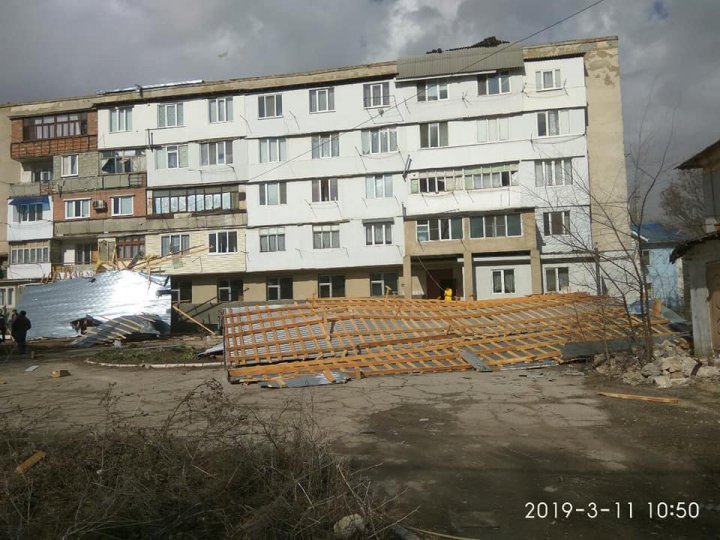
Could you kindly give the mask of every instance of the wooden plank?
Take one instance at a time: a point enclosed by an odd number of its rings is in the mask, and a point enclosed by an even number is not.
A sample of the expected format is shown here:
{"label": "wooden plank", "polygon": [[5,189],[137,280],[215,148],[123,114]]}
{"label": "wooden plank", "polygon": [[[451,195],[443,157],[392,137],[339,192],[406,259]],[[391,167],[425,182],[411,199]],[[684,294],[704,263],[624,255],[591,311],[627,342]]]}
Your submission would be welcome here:
{"label": "wooden plank", "polygon": [[679,402],[679,398],[670,398],[650,396],[630,394],[617,393],[607,392],[598,392],[598,394],[603,396],[627,400],[636,400],[641,401],[658,403],[675,404]]}
{"label": "wooden plank", "polygon": [[46,457],[46,453],[43,451],[37,451],[33,454],[23,462],[17,466],[15,470],[17,474],[22,475],[26,473],[33,467],[41,461]]}

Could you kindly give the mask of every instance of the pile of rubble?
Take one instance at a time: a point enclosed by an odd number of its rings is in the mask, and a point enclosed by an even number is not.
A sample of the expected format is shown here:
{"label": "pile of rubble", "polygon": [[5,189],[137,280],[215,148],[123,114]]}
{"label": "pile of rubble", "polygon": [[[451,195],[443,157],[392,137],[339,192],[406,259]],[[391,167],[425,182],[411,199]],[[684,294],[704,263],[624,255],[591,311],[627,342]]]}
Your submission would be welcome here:
{"label": "pile of rubble", "polygon": [[666,341],[656,346],[654,353],[654,361],[641,366],[639,361],[628,353],[612,354],[606,359],[604,355],[597,355],[593,366],[596,371],[604,375],[620,378],[624,383],[633,385],[646,384],[652,384],[660,388],[686,385],[696,378],[701,379],[720,377],[720,368],[708,364],[707,360],[702,360],[691,357],[688,351],[671,341]]}

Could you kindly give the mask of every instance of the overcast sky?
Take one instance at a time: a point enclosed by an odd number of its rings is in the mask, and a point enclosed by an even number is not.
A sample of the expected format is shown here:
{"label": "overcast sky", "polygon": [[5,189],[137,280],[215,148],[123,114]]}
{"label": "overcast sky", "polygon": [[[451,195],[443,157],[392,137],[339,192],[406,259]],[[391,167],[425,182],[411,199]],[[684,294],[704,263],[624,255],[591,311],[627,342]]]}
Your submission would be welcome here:
{"label": "overcast sky", "polygon": [[[511,41],[519,40],[594,2],[589,0],[393,0],[85,0],[0,0],[0,103],[80,95],[127,86],[198,79],[211,80],[308,70],[394,59],[403,55],[421,54],[430,49],[465,46],[492,35]],[[591,9],[529,40],[533,43],[611,35],[620,37],[622,87],[626,150],[637,153],[639,127],[646,109],[643,160],[656,163],[668,135],[673,132],[669,158],[673,165],[720,138],[720,61],[719,0],[606,0]]]}

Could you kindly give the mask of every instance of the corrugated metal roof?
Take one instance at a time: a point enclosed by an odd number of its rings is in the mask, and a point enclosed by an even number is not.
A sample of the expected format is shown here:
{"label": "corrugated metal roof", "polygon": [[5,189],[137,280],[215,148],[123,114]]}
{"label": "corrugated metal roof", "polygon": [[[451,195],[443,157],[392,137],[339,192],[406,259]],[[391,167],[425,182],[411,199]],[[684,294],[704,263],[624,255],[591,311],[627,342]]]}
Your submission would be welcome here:
{"label": "corrugated metal roof", "polygon": [[505,44],[497,47],[467,49],[402,58],[398,62],[398,80],[422,78],[467,73],[523,67],[523,47],[519,44]]}

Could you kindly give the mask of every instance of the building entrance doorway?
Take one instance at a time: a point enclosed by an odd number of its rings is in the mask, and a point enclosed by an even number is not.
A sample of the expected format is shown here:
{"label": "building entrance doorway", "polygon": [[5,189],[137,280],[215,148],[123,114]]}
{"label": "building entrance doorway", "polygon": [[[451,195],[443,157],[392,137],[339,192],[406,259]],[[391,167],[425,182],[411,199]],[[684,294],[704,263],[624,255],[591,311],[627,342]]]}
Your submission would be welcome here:
{"label": "building entrance doorway", "polygon": [[454,273],[452,269],[435,269],[427,271],[427,297],[430,299],[440,299],[444,298],[444,290],[447,288],[451,288],[453,292],[453,296],[460,296],[457,287],[457,281],[454,276]]}

